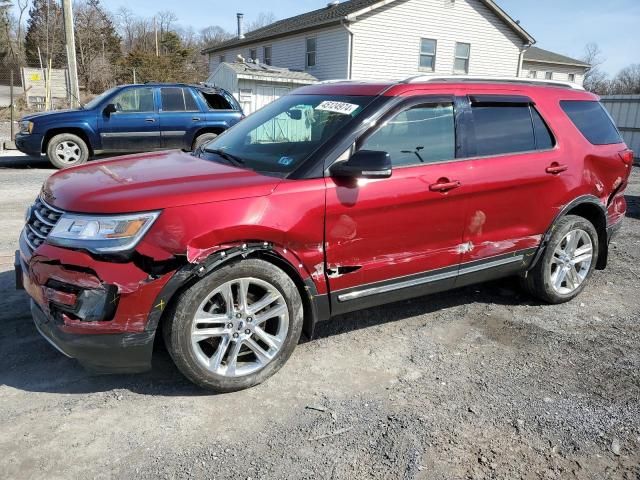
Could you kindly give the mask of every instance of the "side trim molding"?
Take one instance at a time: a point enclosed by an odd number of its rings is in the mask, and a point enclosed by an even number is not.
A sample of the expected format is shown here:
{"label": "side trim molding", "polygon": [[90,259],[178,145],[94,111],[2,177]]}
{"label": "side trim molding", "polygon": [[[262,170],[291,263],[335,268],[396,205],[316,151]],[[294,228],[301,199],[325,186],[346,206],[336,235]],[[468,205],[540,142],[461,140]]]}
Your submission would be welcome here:
{"label": "side trim molding", "polygon": [[457,270],[438,273],[434,273],[424,277],[406,280],[386,285],[376,287],[372,287],[343,294],[338,296],[338,302],[344,302],[370,296],[389,292],[439,281],[463,275],[514,263],[522,262],[524,258],[523,254],[512,256],[480,264],[472,265],[466,267],[463,265]]}

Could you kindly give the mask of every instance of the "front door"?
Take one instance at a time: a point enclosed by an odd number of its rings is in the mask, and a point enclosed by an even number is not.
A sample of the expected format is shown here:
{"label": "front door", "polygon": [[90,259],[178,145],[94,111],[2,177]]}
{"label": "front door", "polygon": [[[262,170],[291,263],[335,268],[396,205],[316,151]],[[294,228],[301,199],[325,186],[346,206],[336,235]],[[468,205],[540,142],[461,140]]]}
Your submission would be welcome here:
{"label": "front door", "polygon": [[389,152],[393,166],[392,176],[386,179],[349,182],[327,178],[327,189],[325,245],[326,249],[326,271],[332,295],[332,312],[339,313],[450,288],[454,283],[462,253],[461,247],[467,208],[467,185],[471,175],[470,162],[456,159],[454,108],[452,100],[444,101],[426,98],[411,100],[411,104],[389,115],[381,127],[358,143],[357,148]]}
{"label": "front door", "polygon": [[160,134],[158,116],[155,106],[154,95],[154,89],[150,87],[134,87],[125,89],[112,100],[117,110],[109,115],[102,115],[102,122],[101,135],[103,150],[117,152],[141,152],[153,150],[160,147]]}

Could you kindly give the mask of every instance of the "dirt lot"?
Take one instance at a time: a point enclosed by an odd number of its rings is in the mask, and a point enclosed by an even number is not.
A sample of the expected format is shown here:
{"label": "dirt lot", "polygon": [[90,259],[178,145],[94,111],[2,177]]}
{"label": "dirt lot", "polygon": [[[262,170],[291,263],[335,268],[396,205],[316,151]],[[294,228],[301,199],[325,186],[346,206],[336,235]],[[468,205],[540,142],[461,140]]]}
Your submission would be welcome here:
{"label": "dirt lot", "polygon": [[609,269],[598,273],[578,300],[559,306],[542,305],[521,294],[512,280],[500,281],[343,316],[321,326],[318,339],[301,345],[278,375],[262,385],[244,392],[217,396],[204,394],[181,377],[163,350],[156,352],[153,372],[138,376],[91,377],[73,361],[63,357],[39,337],[29,318],[26,294],[14,291],[10,251],[14,246],[25,208],[35,197],[42,181],[50,171],[20,159],[0,160],[0,187],[3,193],[0,208],[0,323],[0,478],[297,478],[552,479],[640,479],[640,168],[636,168],[627,199],[631,207],[623,229],[613,245]]}

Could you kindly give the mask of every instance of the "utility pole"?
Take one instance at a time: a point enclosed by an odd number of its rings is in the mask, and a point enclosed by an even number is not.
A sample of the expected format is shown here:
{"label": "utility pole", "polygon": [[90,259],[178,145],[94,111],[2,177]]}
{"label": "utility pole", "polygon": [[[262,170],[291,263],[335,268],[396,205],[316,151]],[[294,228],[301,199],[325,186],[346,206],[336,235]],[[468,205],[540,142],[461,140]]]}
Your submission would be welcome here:
{"label": "utility pole", "polygon": [[76,109],[79,105],[79,90],[77,70],[75,41],[74,28],[74,20],[72,10],[72,0],[62,0],[64,22],[67,54],[71,99],[71,107]]}
{"label": "utility pole", "polygon": [[155,15],[153,19],[154,25],[155,45],[155,49],[156,57],[159,57],[159,51],[158,36],[157,23]]}

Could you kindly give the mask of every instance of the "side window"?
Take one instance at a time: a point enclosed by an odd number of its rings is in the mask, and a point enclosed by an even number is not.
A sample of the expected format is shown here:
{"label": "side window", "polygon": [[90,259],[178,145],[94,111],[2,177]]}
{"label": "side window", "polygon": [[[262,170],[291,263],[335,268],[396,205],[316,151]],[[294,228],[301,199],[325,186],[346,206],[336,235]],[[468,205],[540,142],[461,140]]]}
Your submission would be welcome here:
{"label": "side window", "polygon": [[555,140],[545,122],[535,108],[532,105],[531,112],[533,122],[536,146],[536,150],[552,149],[555,145]]}
{"label": "side window", "polygon": [[451,160],[455,158],[455,132],[453,106],[450,102],[436,104],[422,104],[401,112],[390,119],[364,142],[360,149],[384,151],[388,152],[395,167]]}
{"label": "side window", "polygon": [[562,109],[569,117],[573,123],[590,143],[596,145],[617,144],[623,141],[611,118],[608,113],[600,103],[596,101],[567,101],[563,100],[560,103]]}
{"label": "side window", "polygon": [[142,87],[140,88],[130,88],[121,93],[114,98],[113,102],[116,106],[117,112],[124,113],[139,113],[154,112],[155,110],[153,88],[148,88]]}
{"label": "side window", "polygon": [[209,109],[214,110],[233,110],[234,108],[228,100],[221,94],[215,93],[211,93],[200,91],[200,94],[205,100]]}
{"label": "side window", "polygon": [[161,97],[162,111],[167,112],[171,112],[198,111],[199,109],[189,89],[178,87],[165,87],[160,89],[161,91]]}
{"label": "side window", "polygon": [[521,152],[535,150],[535,140],[531,114],[528,104],[509,104],[491,105],[479,104],[472,107],[474,125],[475,131],[477,156],[484,156]]}

